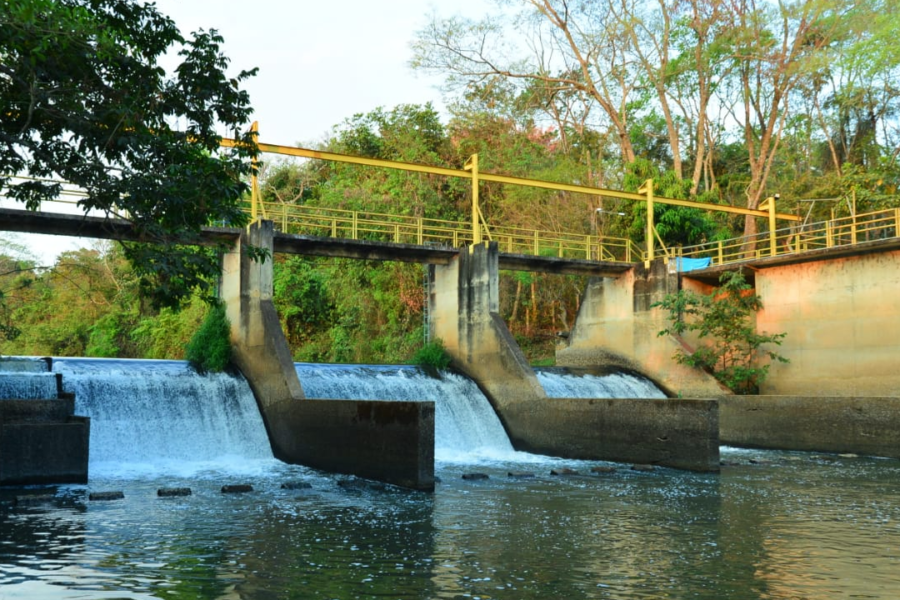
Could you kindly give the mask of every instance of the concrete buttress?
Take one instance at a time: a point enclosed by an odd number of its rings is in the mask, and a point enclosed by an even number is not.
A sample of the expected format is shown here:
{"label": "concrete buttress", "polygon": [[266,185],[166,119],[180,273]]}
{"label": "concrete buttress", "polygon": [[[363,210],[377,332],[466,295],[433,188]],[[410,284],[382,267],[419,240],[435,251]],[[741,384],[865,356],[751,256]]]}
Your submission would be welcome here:
{"label": "concrete buttress", "polygon": [[[234,361],[247,379],[260,407],[274,455],[281,460],[334,472],[351,474],[423,491],[434,491],[434,401],[409,402],[341,399],[306,399],[273,303],[273,250],[274,228],[272,221],[257,221],[243,233],[233,249],[224,256],[221,293],[231,325],[231,337]],[[247,244],[268,251],[270,255],[263,261],[252,261],[246,251]]]}
{"label": "concrete buttress", "polygon": [[718,471],[718,403],[710,400],[608,398],[596,399],[570,398],[549,398],[499,314],[498,244],[490,242],[472,246],[447,265],[430,266],[429,323],[431,337],[441,339],[454,361],[454,365],[477,382],[490,399],[516,449],[571,458],[642,462],[703,471]]}

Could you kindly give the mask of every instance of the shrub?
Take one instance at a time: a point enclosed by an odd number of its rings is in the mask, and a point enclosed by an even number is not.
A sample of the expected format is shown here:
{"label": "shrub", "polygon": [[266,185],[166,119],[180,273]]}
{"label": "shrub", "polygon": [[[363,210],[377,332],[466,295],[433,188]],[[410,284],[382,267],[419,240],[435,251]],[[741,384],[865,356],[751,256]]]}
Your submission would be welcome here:
{"label": "shrub", "polygon": [[667,295],[662,301],[652,305],[668,311],[669,326],[658,335],[680,334],[687,332],[696,332],[702,345],[693,352],[677,351],[675,359],[680,363],[706,370],[734,392],[740,394],[757,393],[760,385],[768,374],[769,364],[761,364],[760,358],[787,363],[787,359],[773,351],[761,347],[765,344],[779,345],[786,334],[758,334],[750,316],[762,308],[762,301],[745,281],[740,271],[725,272],[720,278],[721,286],[708,295],[700,295],[683,290]]}
{"label": "shrub", "polygon": [[231,359],[230,326],[223,303],[212,304],[203,322],[186,347],[186,358],[194,369],[201,373],[223,371],[229,366]]}
{"label": "shrub", "polygon": [[415,353],[412,360],[413,364],[424,367],[439,370],[446,369],[450,364],[452,359],[446,350],[441,339],[436,339],[427,343]]}

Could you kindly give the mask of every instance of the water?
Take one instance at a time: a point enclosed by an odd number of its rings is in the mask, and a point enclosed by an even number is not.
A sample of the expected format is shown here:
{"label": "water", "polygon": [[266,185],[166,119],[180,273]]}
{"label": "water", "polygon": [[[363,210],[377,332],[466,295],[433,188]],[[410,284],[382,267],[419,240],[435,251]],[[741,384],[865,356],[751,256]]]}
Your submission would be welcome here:
{"label": "water", "polygon": [[235,462],[244,466],[255,461],[274,461],[262,419],[249,386],[242,377],[225,374],[198,375],[182,361],[158,361],[91,359],[55,359],[52,371],[62,374],[64,391],[75,393],[75,414],[92,417],[89,473],[134,473],[139,476],[147,472],[184,473],[213,468],[230,468]]}
{"label": "water", "polygon": [[[718,476],[659,469],[645,474],[617,464],[615,473],[591,474],[589,468],[603,463],[563,460],[515,453],[494,460],[477,451],[468,464],[459,453],[435,466],[441,481],[433,495],[395,489],[348,489],[339,485],[345,478],[281,463],[241,439],[224,448],[197,431],[188,439],[160,434],[159,457],[144,448],[144,434],[106,438],[101,463],[111,468],[91,471],[90,484],[0,491],[0,599],[174,598],[267,600],[288,598],[519,599],[525,598],[630,600],[648,598],[719,600],[871,598],[900,598],[900,461],[797,453],[723,449],[722,456],[729,464]],[[196,382],[180,363],[133,364],[66,360],[55,365],[77,392],[102,391],[111,405],[133,403],[145,377],[152,399],[137,403],[160,412],[192,406],[206,417],[191,417],[194,427],[228,428],[247,398],[227,385],[242,386],[240,378]],[[92,437],[109,422],[124,422],[123,408],[92,415]],[[89,492],[122,490],[126,498],[109,502],[88,501]],[[191,497],[158,498],[158,487],[191,487]],[[235,496],[220,493],[225,483],[251,483],[255,491]],[[463,481],[462,474],[475,470],[491,475],[487,481]],[[579,470],[578,476],[552,476],[549,470],[563,467]],[[155,425],[174,434],[182,426],[162,418]],[[26,494],[51,495],[31,504],[13,499]],[[195,385],[208,390],[202,399],[178,387]],[[308,490],[281,489],[286,481],[309,483]],[[509,478],[509,471],[531,471],[533,478]],[[108,387],[89,383],[91,378],[111,378]],[[130,421],[136,428],[149,420],[133,414]],[[401,369],[387,377],[420,377]],[[84,399],[84,410],[102,410]],[[189,399],[164,399],[184,393]],[[136,368],[150,373],[129,375]]]}
{"label": "water", "polygon": [[617,371],[605,373],[596,373],[584,369],[562,368],[540,368],[535,370],[538,379],[549,397],[566,398],[665,398],[665,394],[650,380],[636,373]]}
{"label": "water", "polygon": [[473,381],[455,373],[443,372],[438,379],[415,366],[326,365],[298,363],[296,369],[307,397],[376,400],[435,400],[435,456],[438,461],[459,461],[470,462],[474,459],[491,459],[510,458],[516,455],[500,421],[487,399]]}

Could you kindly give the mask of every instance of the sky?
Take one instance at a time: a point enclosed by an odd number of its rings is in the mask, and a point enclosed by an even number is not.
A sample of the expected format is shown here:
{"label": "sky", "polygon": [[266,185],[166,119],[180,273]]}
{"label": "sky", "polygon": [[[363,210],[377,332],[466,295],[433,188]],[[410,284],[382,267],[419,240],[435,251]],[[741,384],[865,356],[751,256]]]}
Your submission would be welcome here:
{"label": "sky", "polygon": [[[486,0],[260,0],[253,2],[230,0],[156,0],[159,11],[172,17],[184,35],[201,28],[217,30],[224,38],[223,52],[231,61],[232,72],[259,67],[258,75],[244,82],[255,111],[253,118],[259,122],[261,141],[274,144],[310,146],[324,139],[332,127],[345,119],[384,106],[432,102],[439,111],[444,111],[439,79],[415,73],[407,66],[412,56],[411,44],[417,31],[424,27],[433,13],[446,17],[461,14],[478,18],[490,3]],[[55,236],[2,235],[6,239],[26,245],[45,264],[51,264],[59,252],[91,245],[91,241]]]}

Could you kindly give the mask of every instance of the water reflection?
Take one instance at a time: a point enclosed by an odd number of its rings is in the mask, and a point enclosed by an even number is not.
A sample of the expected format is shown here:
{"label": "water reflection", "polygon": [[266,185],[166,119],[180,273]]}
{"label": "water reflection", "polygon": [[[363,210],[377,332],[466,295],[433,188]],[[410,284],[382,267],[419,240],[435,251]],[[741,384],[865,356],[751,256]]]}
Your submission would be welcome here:
{"label": "water reflection", "polygon": [[[443,481],[433,496],[394,489],[348,489],[339,485],[341,478],[276,463],[242,473],[202,471],[187,478],[92,479],[91,485],[53,489],[54,499],[33,505],[13,504],[21,490],[0,492],[0,598],[230,598],[252,600],[292,598],[491,598],[501,600],[528,598],[596,598],[626,600],[641,598],[755,599],[897,598],[900,579],[900,462],[870,459],[818,459],[804,454],[729,451],[726,458],[741,463],[716,475],[686,473],[664,469],[642,474],[621,466],[614,474],[588,475],[589,463],[532,458],[529,462],[497,462],[478,466],[492,478],[477,483],[460,479],[469,466],[442,463],[437,470]],[[86,491],[123,489],[126,499],[114,502],[87,502]],[[192,497],[156,498],[157,487],[191,486]],[[219,487],[239,481],[252,482],[255,492],[224,496]],[[564,465],[582,472],[576,476],[550,476],[549,470]],[[308,482],[312,489],[281,490],[286,480]],[[507,471],[534,471],[534,478],[508,478]]]}

